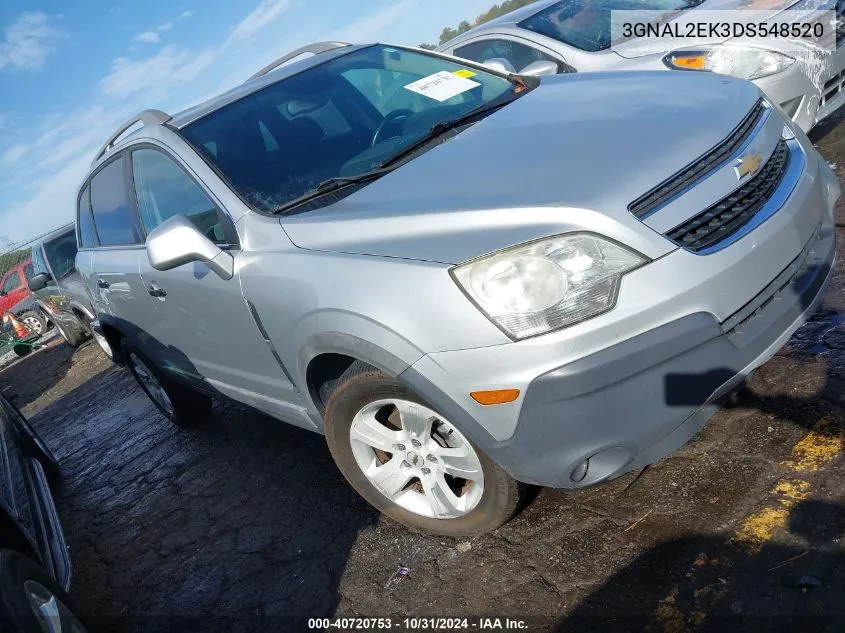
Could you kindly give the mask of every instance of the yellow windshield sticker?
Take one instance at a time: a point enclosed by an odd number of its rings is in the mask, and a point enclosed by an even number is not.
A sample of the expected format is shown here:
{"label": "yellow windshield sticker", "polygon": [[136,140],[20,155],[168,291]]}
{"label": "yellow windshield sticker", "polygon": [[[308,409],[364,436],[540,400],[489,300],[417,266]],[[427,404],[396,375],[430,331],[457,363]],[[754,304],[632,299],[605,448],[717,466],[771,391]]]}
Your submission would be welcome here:
{"label": "yellow windshield sticker", "polygon": [[453,71],[454,75],[465,78],[475,77],[476,73],[467,69],[459,69],[461,70]]}

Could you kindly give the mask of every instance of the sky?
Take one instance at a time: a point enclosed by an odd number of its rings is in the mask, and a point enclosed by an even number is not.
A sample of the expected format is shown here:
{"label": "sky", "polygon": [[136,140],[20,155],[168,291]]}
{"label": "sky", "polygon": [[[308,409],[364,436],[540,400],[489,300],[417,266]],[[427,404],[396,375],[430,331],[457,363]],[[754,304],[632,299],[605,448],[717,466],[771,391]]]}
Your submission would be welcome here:
{"label": "sky", "polygon": [[310,42],[331,39],[362,43],[373,41],[401,44],[436,43],[441,29],[465,19],[471,21],[497,0],[166,0],[3,0],[0,4],[0,245],[27,240],[73,219],[76,194],[95,151],[126,118],[148,107],[174,113],[240,83],[267,63],[289,51]]}

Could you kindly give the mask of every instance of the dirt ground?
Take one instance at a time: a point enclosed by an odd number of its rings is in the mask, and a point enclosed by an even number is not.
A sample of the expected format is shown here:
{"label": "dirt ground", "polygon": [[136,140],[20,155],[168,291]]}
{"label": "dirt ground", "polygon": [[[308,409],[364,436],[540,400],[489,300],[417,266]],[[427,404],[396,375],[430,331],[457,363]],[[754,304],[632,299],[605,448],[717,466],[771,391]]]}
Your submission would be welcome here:
{"label": "dirt ground", "polygon": [[[58,343],[0,372],[0,384],[16,398],[63,463],[64,481],[57,498],[74,562],[74,597],[95,631],[274,631],[306,629],[308,616],[486,616],[521,620],[529,630],[682,631],[740,630],[839,631],[845,629],[845,464],[842,453],[845,405],[845,264],[841,257],[823,308],[774,359],[758,370],[736,407],[719,412],[692,442],[654,466],[599,487],[575,493],[543,489],[525,513],[492,535],[459,540],[416,534],[379,516],[348,487],[334,466],[322,438],[230,403],[217,403],[207,429],[186,432],[167,425],[124,370],[111,365],[92,343],[74,352]],[[845,127],[839,119],[813,132],[814,140],[845,182]],[[400,564],[410,571],[401,583],[387,583]],[[845,208],[839,208],[839,222],[845,225]]]}

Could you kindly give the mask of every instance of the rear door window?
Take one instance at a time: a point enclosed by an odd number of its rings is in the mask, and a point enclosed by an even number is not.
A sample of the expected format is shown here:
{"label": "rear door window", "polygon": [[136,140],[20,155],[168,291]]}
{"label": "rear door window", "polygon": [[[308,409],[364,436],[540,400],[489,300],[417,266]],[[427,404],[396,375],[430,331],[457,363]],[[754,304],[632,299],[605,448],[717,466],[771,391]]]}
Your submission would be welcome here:
{"label": "rear door window", "polygon": [[113,246],[138,244],[142,242],[141,232],[127,194],[124,176],[124,156],[103,167],[91,180],[91,206],[96,230],[101,246]]}
{"label": "rear door window", "polygon": [[90,248],[95,245],[95,241],[93,225],[91,221],[90,206],[90,186],[87,185],[80,197],[79,203],[77,224],[79,233],[79,242],[81,248]]}
{"label": "rear door window", "polygon": [[145,228],[149,232],[166,220],[178,214],[183,215],[193,223],[200,232],[216,243],[223,244],[227,242],[222,225],[220,212],[214,203],[188,174],[170,158],[159,151],[147,148],[132,151],[132,168],[134,184],[141,216]]}

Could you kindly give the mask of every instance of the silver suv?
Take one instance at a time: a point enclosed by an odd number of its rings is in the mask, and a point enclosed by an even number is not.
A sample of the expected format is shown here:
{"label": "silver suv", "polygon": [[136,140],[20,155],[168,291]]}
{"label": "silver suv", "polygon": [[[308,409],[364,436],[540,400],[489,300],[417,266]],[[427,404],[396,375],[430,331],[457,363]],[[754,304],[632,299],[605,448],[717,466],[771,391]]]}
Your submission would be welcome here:
{"label": "silver suv", "polygon": [[530,484],[572,489],[592,485],[653,462],[684,443],[703,426],[721,398],[776,352],[818,306],[835,260],[833,206],[841,192],[837,178],[803,133],[750,82],[711,74],[654,72],[561,75],[538,78],[497,73],[481,65],[407,47],[329,42],[294,51],[231,91],[177,115],[147,110],[123,125],[99,152],[79,194],[77,265],[95,302],[98,328],[163,414],[178,425],[194,425],[206,416],[212,395],[222,394],[293,424],[323,434],[341,472],[362,496],[388,516],[417,528],[455,535],[493,530],[516,513]]}

